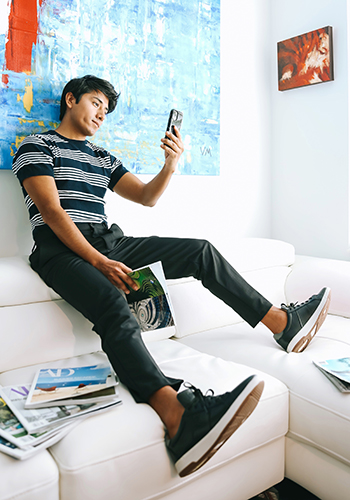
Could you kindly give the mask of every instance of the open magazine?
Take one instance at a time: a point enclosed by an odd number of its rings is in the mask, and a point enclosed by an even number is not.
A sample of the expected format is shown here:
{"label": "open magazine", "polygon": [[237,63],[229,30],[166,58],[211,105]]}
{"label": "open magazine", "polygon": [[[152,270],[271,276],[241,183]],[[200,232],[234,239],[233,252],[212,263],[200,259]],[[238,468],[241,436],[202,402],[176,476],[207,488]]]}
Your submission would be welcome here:
{"label": "open magazine", "polygon": [[64,405],[67,404],[82,404],[92,402],[100,402],[110,399],[114,399],[117,395],[116,385],[118,384],[116,377],[109,364],[96,365],[79,367],[51,368],[43,368],[38,370],[31,387],[25,405],[26,409]]}
{"label": "open magazine", "polygon": [[330,359],[322,361],[314,361],[314,363],[329,380],[342,392],[350,392],[350,357],[343,357],[345,358]]}
{"label": "open magazine", "polygon": [[161,263],[160,261],[133,271],[129,275],[139,286],[139,290],[135,291],[130,288],[130,293],[126,295],[126,299],[132,312],[139,324],[142,332],[166,328],[171,328],[175,331],[175,324],[174,313],[167,287],[166,281]]}

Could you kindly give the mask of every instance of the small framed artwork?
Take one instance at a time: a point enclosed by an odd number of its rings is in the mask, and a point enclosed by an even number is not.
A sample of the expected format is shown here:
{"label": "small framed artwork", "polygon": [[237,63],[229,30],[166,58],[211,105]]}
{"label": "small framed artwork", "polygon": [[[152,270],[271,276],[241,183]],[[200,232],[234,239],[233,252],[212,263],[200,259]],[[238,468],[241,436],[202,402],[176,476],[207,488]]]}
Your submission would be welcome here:
{"label": "small framed artwork", "polygon": [[278,87],[280,91],[292,89],[330,81],[334,80],[333,55],[333,34],[331,25],[279,42],[278,43]]}

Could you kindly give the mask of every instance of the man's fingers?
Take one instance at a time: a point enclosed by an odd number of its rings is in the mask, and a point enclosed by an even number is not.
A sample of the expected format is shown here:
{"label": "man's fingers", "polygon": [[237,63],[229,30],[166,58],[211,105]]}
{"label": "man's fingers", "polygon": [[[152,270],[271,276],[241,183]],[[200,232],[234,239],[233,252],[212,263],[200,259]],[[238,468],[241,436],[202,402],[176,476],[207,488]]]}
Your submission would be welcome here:
{"label": "man's fingers", "polygon": [[[129,288],[125,285],[127,285],[132,289],[136,291],[139,289],[139,288],[136,282],[126,273],[122,271],[123,272],[119,272],[118,279],[119,277],[118,285],[120,282],[121,286],[116,285],[125,291],[127,290],[126,294],[130,292]],[[130,271],[128,267],[128,272],[132,272]]]}
{"label": "man's fingers", "polygon": [[122,290],[127,294],[130,293],[130,289],[135,290],[135,291],[139,289],[137,283],[127,274],[132,272],[132,269],[131,269],[123,263],[109,260],[106,266],[102,271],[109,280],[118,288]]}
{"label": "man's fingers", "polygon": [[[163,144],[163,146],[169,150],[171,150],[175,153],[177,154],[182,152],[184,148],[182,142],[178,139],[172,134],[171,134],[168,139],[162,138],[161,140]],[[169,138],[172,137],[173,139]]]}

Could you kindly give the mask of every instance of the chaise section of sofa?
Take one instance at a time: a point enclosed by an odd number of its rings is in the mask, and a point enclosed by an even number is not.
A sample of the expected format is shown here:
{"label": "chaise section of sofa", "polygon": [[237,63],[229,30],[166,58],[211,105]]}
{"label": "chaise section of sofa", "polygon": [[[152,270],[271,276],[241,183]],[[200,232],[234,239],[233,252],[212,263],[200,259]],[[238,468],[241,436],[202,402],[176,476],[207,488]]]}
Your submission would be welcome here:
{"label": "chaise section of sofa", "polygon": [[332,289],[332,296],[329,314],[321,329],[306,350],[299,354],[284,352],[274,341],[270,332],[261,324],[255,330],[243,323],[205,331],[179,339],[181,343],[208,354],[258,369],[279,379],[288,387],[290,396],[290,409],[289,430],[286,441],[286,476],[304,487],[323,500],[348,500],[350,488],[350,394],[341,393],[314,365],[313,361],[344,357],[350,357],[350,262],[298,256],[289,273],[285,285],[286,302],[303,302],[326,285]]}

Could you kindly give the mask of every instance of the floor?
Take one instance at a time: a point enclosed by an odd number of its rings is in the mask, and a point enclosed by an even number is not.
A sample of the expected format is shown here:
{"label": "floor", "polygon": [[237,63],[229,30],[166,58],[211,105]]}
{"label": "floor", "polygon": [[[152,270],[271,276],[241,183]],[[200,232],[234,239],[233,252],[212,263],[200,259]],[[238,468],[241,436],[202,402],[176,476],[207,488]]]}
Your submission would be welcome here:
{"label": "floor", "polygon": [[292,481],[288,479],[284,479],[281,483],[279,483],[272,488],[268,491],[264,492],[250,500],[320,500],[320,499],[297,484]]}
{"label": "floor", "polygon": [[319,500],[319,498],[314,495],[297,484],[288,479],[284,479],[282,482],[274,487],[278,490],[279,496],[279,500]]}

